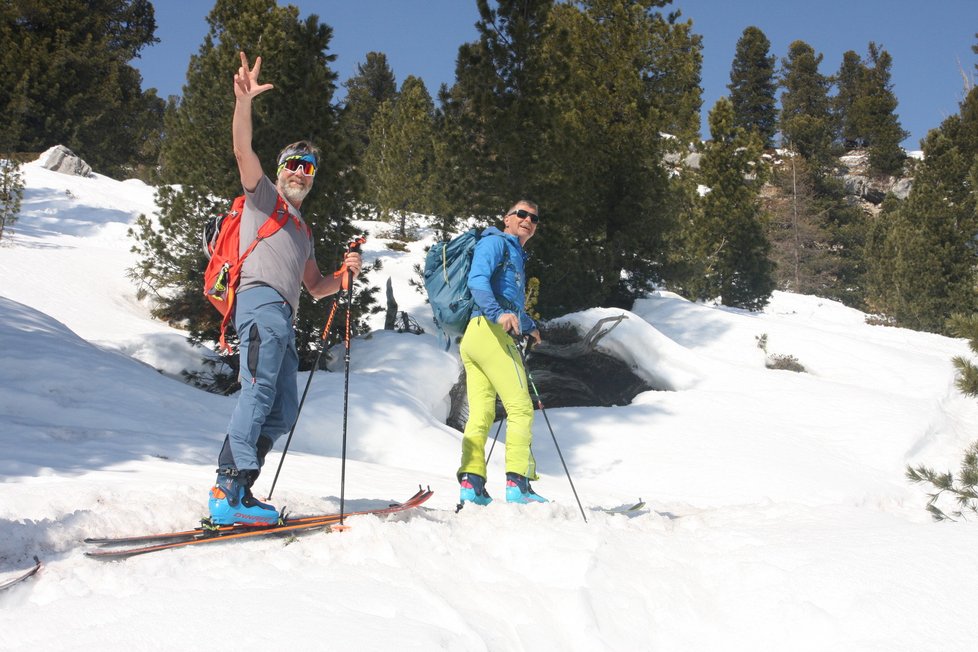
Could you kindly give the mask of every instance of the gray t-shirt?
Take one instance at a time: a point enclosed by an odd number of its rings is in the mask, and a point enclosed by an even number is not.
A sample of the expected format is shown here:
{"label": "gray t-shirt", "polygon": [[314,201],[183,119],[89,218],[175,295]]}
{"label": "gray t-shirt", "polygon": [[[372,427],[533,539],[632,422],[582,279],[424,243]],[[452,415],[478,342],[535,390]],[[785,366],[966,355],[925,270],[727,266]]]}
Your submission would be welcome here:
{"label": "gray t-shirt", "polygon": [[[278,292],[291,305],[293,316],[297,314],[303,275],[306,262],[315,259],[312,239],[299,211],[287,202],[291,218],[285,226],[258,244],[245,260],[242,268],[239,292],[258,286],[269,286]],[[240,252],[244,253],[254,240],[260,227],[275,209],[278,193],[274,184],[267,176],[263,176],[253,192],[245,192],[246,199],[240,225]]]}

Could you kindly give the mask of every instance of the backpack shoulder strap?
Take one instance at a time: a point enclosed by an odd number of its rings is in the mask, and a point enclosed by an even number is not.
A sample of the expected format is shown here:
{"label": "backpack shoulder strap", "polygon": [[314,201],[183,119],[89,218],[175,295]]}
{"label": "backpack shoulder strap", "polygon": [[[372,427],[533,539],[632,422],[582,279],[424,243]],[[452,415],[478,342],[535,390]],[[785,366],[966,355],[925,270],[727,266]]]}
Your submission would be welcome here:
{"label": "backpack shoulder strap", "polygon": [[486,237],[500,237],[503,241],[503,256],[499,264],[497,265],[493,274],[501,268],[509,259],[509,247],[502,235],[495,233],[486,233],[485,230],[479,233],[479,239]]}
{"label": "backpack shoulder strap", "polygon": [[246,198],[243,194],[236,197],[233,201],[231,207],[231,213],[235,213],[240,215],[243,211]]}
{"label": "backpack shoulder strap", "polygon": [[262,240],[271,236],[283,228],[290,218],[288,207],[284,199],[279,195],[277,201],[276,206],[273,212],[260,227],[254,240],[245,251],[241,255],[238,262],[239,267],[243,264],[244,260]]}
{"label": "backpack shoulder strap", "polygon": [[[490,277],[494,280],[508,261],[510,256],[508,244],[501,234],[494,233],[486,234],[483,231],[480,235],[480,239],[483,237],[499,237],[503,243],[503,256],[498,264],[494,269]],[[513,310],[515,309],[512,303],[503,297],[496,296],[497,301],[505,308],[509,310]]]}
{"label": "backpack shoulder strap", "polygon": [[[236,284],[245,260],[260,242],[280,230],[289,221],[289,214],[288,207],[284,199],[278,195],[275,209],[258,230],[256,237],[249,246],[239,257],[229,272],[229,278],[234,280],[228,287],[228,309],[223,318],[220,330],[221,334],[219,343],[221,347],[230,352],[230,346],[226,343],[225,333],[233,312],[232,307],[236,299]],[[243,211],[245,196],[241,195],[235,199],[232,205],[232,211]]]}
{"label": "backpack shoulder strap", "polygon": [[285,199],[278,194],[275,208],[266,220],[258,230],[257,239],[260,240],[271,236],[286,225],[290,217],[288,206]]}

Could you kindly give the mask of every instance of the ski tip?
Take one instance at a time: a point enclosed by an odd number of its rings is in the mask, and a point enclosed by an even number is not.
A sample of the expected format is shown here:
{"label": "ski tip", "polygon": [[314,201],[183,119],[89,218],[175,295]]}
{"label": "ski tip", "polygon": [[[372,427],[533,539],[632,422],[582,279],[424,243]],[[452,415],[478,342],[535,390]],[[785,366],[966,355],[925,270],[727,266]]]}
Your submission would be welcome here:
{"label": "ski tip", "polygon": [[37,555],[33,555],[34,565],[29,569],[19,575],[12,578],[4,582],[0,583],[0,591],[6,590],[18,585],[36,575],[43,565]]}

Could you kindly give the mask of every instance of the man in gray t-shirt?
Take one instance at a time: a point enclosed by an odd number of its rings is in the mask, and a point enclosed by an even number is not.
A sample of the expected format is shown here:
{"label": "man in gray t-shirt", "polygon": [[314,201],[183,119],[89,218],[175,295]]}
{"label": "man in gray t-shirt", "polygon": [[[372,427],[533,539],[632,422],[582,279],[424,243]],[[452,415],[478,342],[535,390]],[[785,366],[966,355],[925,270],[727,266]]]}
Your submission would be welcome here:
{"label": "man in gray t-shirt", "polygon": [[[242,387],[218,461],[218,476],[209,498],[211,521],[216,524],[248,523],[269,524],[280,520],[277,509],[254,498],[251,488],[272,445],[294,424],[298,407],[297,385],[298,359],[295,343],[294,322],[302,284],[315,299],[334,294],[341,288],[342,278],[332,275],[324,277],[316,264],[311,231],[301,216],[300,206],[312,187],[318,163],[318,151],[311,143],[301,141],[285,147],[279,155],[275,182],[264,175],[260,162],[252,147],[252,100],[274,86],[257,82],[262,60],[259,56],[251,68],[243,51],[240,68],[234,78],[235,107],[232,125],[233,146],[246,199],[239,230],[242,253],[254,240],[259,228],[274,210],[280,194],[287,202],[290,217],[285,226],[260,242],[245,260],[236,297],[233,319],[240,342],[240,379]],[[359,253],[347,253],[343,266],[357,277],[362,265]]]}

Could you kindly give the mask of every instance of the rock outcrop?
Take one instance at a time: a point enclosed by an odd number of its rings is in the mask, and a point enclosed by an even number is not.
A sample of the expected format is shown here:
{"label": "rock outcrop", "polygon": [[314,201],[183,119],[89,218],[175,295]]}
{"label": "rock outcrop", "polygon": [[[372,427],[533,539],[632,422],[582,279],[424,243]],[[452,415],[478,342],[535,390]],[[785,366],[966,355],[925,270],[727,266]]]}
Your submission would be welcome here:
{"label": "rock outcrop", "polygon": [[44,152],[38,159],[42,167],[54,171],[75,176],[89,177],[93,176],[92,169],[87,163],[64,146],[58,144]]}

